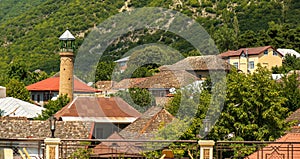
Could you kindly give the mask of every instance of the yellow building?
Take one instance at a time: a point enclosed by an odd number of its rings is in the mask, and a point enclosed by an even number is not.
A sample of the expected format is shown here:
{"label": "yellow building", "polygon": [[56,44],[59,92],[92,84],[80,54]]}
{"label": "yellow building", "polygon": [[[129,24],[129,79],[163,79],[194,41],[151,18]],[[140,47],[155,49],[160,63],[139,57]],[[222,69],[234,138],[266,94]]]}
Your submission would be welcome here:
{"label": "yellow building", "polygon": [[257,64],[260,63],[262,67],[267,67],[270,71],[272,67],[278,66],[278,67],[282,65],[282,59],[283,55],[271,46],[262,46],[264,47],[246,48],[242,48],[238,50],[234,51],[230,50],[226,52],[219,54],[219,56],[225,60],[230,64],[234,66],[239,70],[245,73],[247,72],[250,73],[254,72],[257,67]]}

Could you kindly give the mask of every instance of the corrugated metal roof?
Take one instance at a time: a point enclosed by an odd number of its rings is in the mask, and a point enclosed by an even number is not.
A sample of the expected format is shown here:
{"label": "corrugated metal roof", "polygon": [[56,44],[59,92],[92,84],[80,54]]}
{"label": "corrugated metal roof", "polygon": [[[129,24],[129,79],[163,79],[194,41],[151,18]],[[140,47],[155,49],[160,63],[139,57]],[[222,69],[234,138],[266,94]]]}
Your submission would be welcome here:
{"label": "corrugated metal roof", "polygon": [[129,60],[130,56],[126,56],[128,57],[125,57],[115,61],[113,61],[117,63],[121,62],[125,62]]}
{"label": "corrugated metal roof", "polygon": [[59,40],[75,40],[75,37],[71,34],[69,30],[66,30],[59,38]]}
{"label": "corrugated metal roof", "polygon": [[0,98],[0,109],[4,111],[4,115],[2,116],[18,117],[22,117],[33,118],[38,116],[38,115],[42,113],[42,110],[46,109],[35,105],[18,99],[11,97],[7,97],[5,98]]}
{"label": "corrugated metal roof", "polygon": [[297,59],[298,58],[300,57],[300,54],[296,51],[292,49],[286,49],[280,48],[276,50],[278,51],[284,55],[284,56],[288,55],[286,54],[295,55]]}

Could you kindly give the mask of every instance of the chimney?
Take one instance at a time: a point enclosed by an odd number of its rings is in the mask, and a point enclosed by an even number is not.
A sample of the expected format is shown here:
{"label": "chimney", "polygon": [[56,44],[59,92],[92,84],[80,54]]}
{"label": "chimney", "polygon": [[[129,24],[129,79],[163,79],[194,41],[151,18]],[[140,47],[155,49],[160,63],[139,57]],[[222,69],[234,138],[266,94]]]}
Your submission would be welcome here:
{"label": "chimney", "polygon": [[69,31],[70,30],[66,30],[59,38],[60,42],[61,40],[60,55],[60,78],[59,91],[59,95],[63,95],[67,94],[68,98],[70,98],[70,101],[74,100],[73,99],[73,90],[74,80],[73,76],[74,60],[74,55],[73,51],[75,38]]}
{"label": "chimney", "polygon": [[5,98],[6,96],[6,87],[4,87],[0,86],[0,98]]}

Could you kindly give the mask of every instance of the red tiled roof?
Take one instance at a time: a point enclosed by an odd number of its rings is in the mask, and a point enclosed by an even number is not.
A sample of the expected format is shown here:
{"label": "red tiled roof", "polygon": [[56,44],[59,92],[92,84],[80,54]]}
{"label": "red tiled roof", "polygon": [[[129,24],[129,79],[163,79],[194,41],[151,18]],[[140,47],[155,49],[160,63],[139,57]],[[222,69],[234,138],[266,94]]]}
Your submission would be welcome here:
{"label": "red tiled roof", "polygon": [[[29,91],[59,91],[59,76],[54,76],[38,82],[30,85],[26,87]],[[80,80],[78,78],[74,77],[74,92],[96,92],[96,89],[90,87]]]}
{"label": "red tiled roof", "polygon": [[[245,158],[250,159],[257,159],[258,157],[262,159],[277,159],[286,158],[283,156],[294,156],[292,157],[296,159],[300,158],[300,133],[287,133],[287,134],[277,140],[273,143],[270,144],[258,151]],[[293,143],[293,142],[297,142],[298,143]]]}
{"label": "red tiled roof", "polygon": [[57,112],[55,115],[56,118],[65,117],[136,117],[136,118],[140,116],[141,114],[122,99],[118,97],[112,97],[108,98],[102,97],[86,97],[80,96],[78,97],[77,97],[70,103]]}
{"label": "red tiled roof", "polygon": [[[247,50],[248,51],[248,55],[257,55],[261,53],[265,50],[270,48],[274,48],[271,46],[264,46],[262,47],[245,48],[240,48],[240,49],[235,51],[231,50],[224,52],[218,55],[221,56],[223,58],[225,57],[240,56],[242,52],[245,52],[245,54]],[[281,56],[282,54],[278,52]]]}

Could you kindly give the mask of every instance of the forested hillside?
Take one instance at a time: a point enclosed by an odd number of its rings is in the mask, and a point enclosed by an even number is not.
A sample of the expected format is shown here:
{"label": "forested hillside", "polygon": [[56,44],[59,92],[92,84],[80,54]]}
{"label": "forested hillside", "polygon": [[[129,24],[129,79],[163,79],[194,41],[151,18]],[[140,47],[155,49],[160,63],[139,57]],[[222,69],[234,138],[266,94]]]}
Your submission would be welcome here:
{"label": "forested hillside", "polygon": [[[300,27],[299,23],[300,15],[300,1],[296,0],[193,0],[186,1],[176,0],[146,0],[142,1],[106,0],[101,1],[91,0],[63,0],[59,1],[53,0],[1,0],[0,5],[0,62],[1,84],[5,84],[6,73],[10,63],[23,63],[32,71],[36,69],[41,69],[48,73],[59,71],[59,61],[58,50],[59,44],[58,37],[68,28],[77,38],[76,44],[79,47],[92,28],[111,16],[119,12],[141,7],[162,7],[176,10],[193,18],[206,28],[215,41],[220,51],[224,51],[228,49],[236,49],[240,47],[247,47],[263,45],[271,45],[275,47],[292,48],[300,51]],[[104,61],[110,61],[118,59],[128,50],[138,45],[149,43],[161,43],[172,47],[182,52],[185,56],[194,55],[193,48],[181,38],[168,32],[156,31],[155,34],[150,34],[148,30],[145,30],[125,35],[120,42],[116,42],[106,50]],[[139,41],[132,41],[130,37],[135,37],[140,36]]]}

